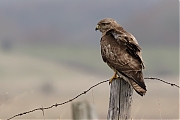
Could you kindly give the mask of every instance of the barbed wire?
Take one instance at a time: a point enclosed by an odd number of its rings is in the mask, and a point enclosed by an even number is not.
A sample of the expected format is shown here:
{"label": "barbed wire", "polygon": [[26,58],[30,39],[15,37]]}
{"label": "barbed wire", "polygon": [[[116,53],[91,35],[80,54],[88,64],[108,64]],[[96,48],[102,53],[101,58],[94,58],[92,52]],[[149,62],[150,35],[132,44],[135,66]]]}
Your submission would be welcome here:
{"label": "barbed wire", "polygon": [[170,85],[173,86],[178,87],[176,88],[180,88],[179,86],[173,83],[168,82],[158,78],[150,77],[145,77],[144,79],[157,80]]}
{"label": "barbed wire", "polygon": [[[44,107],[36,108],[32,110],[17,114],[7,119],[8,120],[10,120],[16,117],[24,115],[30,113],[37,111],[39,111],[39,110],[43,112],[43,116],[44,114],[44,110],[54,108],[52,107],[57,107],[68,103],[76,99],[82,95],[85,94],[93,88],[103,83],[108,82],[109,82],[109,80],[106,80],[102,81],[92,86],[88,89],[79,94],[73,98],[70,99],[64,102],[60,103],[56,103],[48,107]],[[168,84],[172,86],[174,86],[178,88],[180,88],[179,86],[173,83],[168,82],[158,78],[151,77],[147,77],[143,79],[155,80],[160,81],[164,83]]]}

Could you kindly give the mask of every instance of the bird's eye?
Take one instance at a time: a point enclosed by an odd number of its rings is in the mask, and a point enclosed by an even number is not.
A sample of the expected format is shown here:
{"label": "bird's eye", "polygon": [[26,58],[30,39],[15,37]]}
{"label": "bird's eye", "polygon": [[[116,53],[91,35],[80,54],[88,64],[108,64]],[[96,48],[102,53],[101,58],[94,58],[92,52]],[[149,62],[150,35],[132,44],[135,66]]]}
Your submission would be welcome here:
{"label": "bird's eye", "polygon": [[103,27],[105,25],[109,25],[111,23],[102,23]]}

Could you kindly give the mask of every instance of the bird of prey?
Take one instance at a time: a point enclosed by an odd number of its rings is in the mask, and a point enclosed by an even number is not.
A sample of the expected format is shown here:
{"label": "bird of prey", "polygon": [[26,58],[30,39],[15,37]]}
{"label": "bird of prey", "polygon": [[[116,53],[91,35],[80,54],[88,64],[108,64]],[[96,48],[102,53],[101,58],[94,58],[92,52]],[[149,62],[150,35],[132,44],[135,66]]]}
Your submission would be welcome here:
{"label": "bird of prey", "polygon": [[111,18],[106,18],[99,21],[95,29],[95,30],[99,30],[102,34],[102,36],[100,41],[101,49],[101,53],[103,61],[115,72],[113,76],[110,80],[110,83],[115,79],[119,77],[122,78],[130,84],[138,94],[142,96],[145,95],[146,91],[147,91],[146,88],[143,77],[142,69],[146,68],[145,67],[143,63],[142,57],[141,54],[141,49],[135,37],[131,34],[125,31],[122,26],[117,23],[116,21]]}

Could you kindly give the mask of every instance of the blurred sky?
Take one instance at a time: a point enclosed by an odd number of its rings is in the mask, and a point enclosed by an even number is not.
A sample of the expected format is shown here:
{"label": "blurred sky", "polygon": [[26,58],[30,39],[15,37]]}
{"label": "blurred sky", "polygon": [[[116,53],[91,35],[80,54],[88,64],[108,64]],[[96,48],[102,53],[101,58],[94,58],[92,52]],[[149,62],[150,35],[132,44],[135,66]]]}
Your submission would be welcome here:
{"label": "blurred sky", "polygon": [[[109,1],[100,0],[98,1],[94,0],[88,1],[78,0],[74,1],[66,0],[31,0],[27,1],[21,0],[0,0],[0,89],[0,118],[6,119],[11,116],[20,112],[29,110],[38,107],[51,105],[55,103],[67,100],[71,98],[98,82],[111,77],[113,73],[111,69],[104,64],[101,58],[99,45],[101,34],[100,32],[95,32],[95,27],[99,20],[109,17],[114,19],[123,26],[125,30],[133,34],[137,39],[143,50],[143,58],[145,62],[146,68],[144,76],[156,76],[166,80],[166,81],[178,84],[179,82],[179,7],[178,1],[168,0],[151,0],[147,1],[129,0],[117,0]],[[179,98],[179,93],[178,89],[172,87],[156,81],[146,81],[148,91],[145,97],[141,98],[135,93],[132,113],[133,119],[158,119],[162,118],[167,119],[178,119],[179,110],[178,104]],[[99,118],[103,119],[106,118],[109,96],[109,85],[103,85],[98,87],[88,94],[78,100],[86,99],[95,104]],[[60,107],[56,109],[50,110],[45,113],[45,118],[62,119],[71,119],[70,103],[68,105]],[[42,114],[38,112],[36,113],[27,115],[18,118],[31,118],[42,119]]]}
{"label": "blurred sky", "polygon": [[110,17],[114,19],[124,27],[128,31],[135,35],[140,43],[141,44],[146,46],[165,45],[169,46],[173,45],[177,46],[178,40],[179,27],[178,22],[178,1],[170,1],[166,0],[164,1],[157,0],[147,1],[134,1],[130,0],[114,1],[84,1],[80,0],[76,1],[60,0],[62,1],[54,0],[53,1],[47,0],[42,1],[40,0],[23,1],[21,0],[15,1],[11,1],[1,0],[0,2],[1,28],[1,32],[0,34],[2,38],[7,37],[11,39],[19,41],[36,43],[39,42],[48,42],[52,43],[54,42],[64,44],[78,44],[87,46],[91,44],[95,45],[99,45],[99,40],[100,34],[95,33],[94,29],[98,21],[104,18]]}

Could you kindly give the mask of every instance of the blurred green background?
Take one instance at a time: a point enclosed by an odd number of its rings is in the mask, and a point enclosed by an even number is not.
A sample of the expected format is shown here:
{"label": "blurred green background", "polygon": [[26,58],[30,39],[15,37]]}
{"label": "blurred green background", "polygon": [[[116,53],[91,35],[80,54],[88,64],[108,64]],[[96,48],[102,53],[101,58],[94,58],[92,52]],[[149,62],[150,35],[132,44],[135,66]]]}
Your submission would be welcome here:
{"label": "blurred green background", "polygon": [[[135,0],[123,1],[94,1],[83,1],[51,0],[11,1],[1,0],[0,3],[0,86],[0,118],[4,119],[10,117],[15,114],[43,106],[44,107],[70,99],[91,86],[100,81],[108,79],[113,75],[112,70],[101,60],[99,40],[100,42],[101,33],[95,31],[95,26],[99,20],[109,17],[114,19],[123,26],[125,30],[133,34],[137,39],[143,51],[143,57],[146,67],[144,71],[144,77],[158,77],[173,83],[179,84],[179,1],[139,1]],[[148,91],[145,97],[140,97],[134,91],[134,100],[132,114],[132,118],[137,119],[179,119],[179,91],[178,89],[156,81],[145,80]],[[75,101],[77,101],[85,99],[95,104],[99,119],[106,119],[109,96],[109,87],[108,83],[97,87],[90,92]],[[45,111],[45,119],[71,119],[71,104],[67,104],[47,111]],[[37,112],[19,117],[25,119],[43,119],[42,113]]]}

